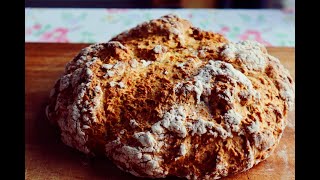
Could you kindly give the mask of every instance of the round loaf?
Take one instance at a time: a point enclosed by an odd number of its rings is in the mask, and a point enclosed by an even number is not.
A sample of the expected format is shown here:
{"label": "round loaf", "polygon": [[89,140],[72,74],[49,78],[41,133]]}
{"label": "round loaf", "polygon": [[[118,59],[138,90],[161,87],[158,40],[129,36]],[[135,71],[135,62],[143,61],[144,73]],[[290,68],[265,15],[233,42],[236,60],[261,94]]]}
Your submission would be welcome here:
{"label": "round loaf", "polygon": [[138,177],[163,178],[169,176],[183,177],[189,179],[215,179],[248,170],[269,156],[278,144],[287,123],[287,112],[294,107],[294,83],[288,71],[280,63],[278,59],[268,54],[267,50],[260,44],[252,41],[230,42],[220,34],[204,31],[192,26],[191,23],[174,15],[167,15],[158,19],[147,22],[117,36],[106,43],[95,44],[83,49],[75,58],[66,65],[64,75],[59,78],[50,94],[50,100],[46,110],[48,119],[59,127],[62,141],[67,145],[89,155],[105,155],[121,169]]}

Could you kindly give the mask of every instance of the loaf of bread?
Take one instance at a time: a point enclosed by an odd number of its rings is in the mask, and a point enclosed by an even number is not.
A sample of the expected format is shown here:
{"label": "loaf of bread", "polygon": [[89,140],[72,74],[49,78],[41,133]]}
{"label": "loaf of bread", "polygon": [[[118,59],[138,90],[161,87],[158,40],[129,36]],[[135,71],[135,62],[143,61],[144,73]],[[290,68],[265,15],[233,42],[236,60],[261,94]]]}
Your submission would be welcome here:
{"label": "loaf of bread", "polygon": [[174,15],[167,15],[160,18],[146,22],[116,36],[108,42],[95,44],[83,49],[75,58],[66,65],[65,72],[56,82],[50,94],[50,98],[46,111],[48,119],[59,127],[62,141],[67,145],[89,155],[105,155],[121,169],[138,177],[163,178],[169,176],[183,177],[189,179],[216,179],[245,171],[267,158],[273,151],[279,142],[287,123],[288,111],[294,107],[294,83],[290,75],[277,58],[271,56],[261,44],[252,41],[230,42],[220,34],[201,30],[195,27],[189,22]]}

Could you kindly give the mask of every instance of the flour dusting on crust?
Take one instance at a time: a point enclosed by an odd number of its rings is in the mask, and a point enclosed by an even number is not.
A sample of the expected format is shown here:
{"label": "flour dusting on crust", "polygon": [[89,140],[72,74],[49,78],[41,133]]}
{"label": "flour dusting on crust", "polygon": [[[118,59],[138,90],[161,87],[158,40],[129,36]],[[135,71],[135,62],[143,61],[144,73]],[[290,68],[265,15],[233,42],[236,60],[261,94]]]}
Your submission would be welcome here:
{"label": "flour dusting on crust", "polygon": [[[79,54],[66,65],[64,73],[57,81],[50,93],[50,97],[46,112],[48,119],[59,127],[62,141],[67,145],[89,155],[105,155],[122,170],[139,177],[162,178],[173,176],[190,179],[217,179],[245,171],[269,157],[279,142],[287,123],[288,111],[294,107],[294,83],[289,73],[277,58],[271,56],[261,44],[253,41],[230,42],[219,34],[193,27],[191,23],[174,15],[168,15],[143,23],[114,37],[108,42],[91,45],[81,50]],[[286,160],[285,152],[279,152],[278,156]]]}

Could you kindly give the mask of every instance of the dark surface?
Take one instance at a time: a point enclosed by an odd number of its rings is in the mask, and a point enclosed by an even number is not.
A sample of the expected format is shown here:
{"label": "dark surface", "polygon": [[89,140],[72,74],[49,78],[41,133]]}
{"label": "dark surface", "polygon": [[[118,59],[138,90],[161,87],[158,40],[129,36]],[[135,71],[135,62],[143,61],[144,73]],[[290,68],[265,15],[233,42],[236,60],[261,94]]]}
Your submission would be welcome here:
{"label": "dark surface", "polygon": [[[28,0],[24,2],[26,7],[62,7],[85,8],[182,8],[181,5],[180,0],[159,0],[155,1],[151,0]],[[280,1],[266,0],[216,0],[216,7],[207,7],[210,8],[224,8],[245,9],[249,9],[270,8],[281,8],[282,6]]]}
{"label": "dark surface", "polygon": [[26,7],[70,7],[89,8],[148,8],[152,7],[152,0],[28,0],[24,3]]}

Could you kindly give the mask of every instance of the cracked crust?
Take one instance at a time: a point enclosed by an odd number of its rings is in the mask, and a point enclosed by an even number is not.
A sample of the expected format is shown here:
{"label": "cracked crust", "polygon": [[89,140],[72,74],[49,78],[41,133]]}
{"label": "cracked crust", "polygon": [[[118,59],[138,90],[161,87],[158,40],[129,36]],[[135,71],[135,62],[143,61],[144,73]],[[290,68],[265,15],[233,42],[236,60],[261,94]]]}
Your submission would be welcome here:
{"label": "cracked crust", "polygon": [[46,110],[48,119],[59,126],[62,140],[65,144],[89,155],[104,154],[123,170],[140,177],[163,178],[167,176],[184,177],[188,179],[215,179],[247,170],[268,157],[278,144],[287,123],[286,119],[288,112],[294,106],[294,83],[288,72],[275,57],[268,54],[266,49],[258,43],[250,41],[236,42],[229,42],[219,34],[203,31],[194,27],[187,21],[171,14],[145,23],[115,37],[107,43],[95,44],[83,49],[73,60],[66,65],[64,74],[56,83],[50,94],[50,100]]}

